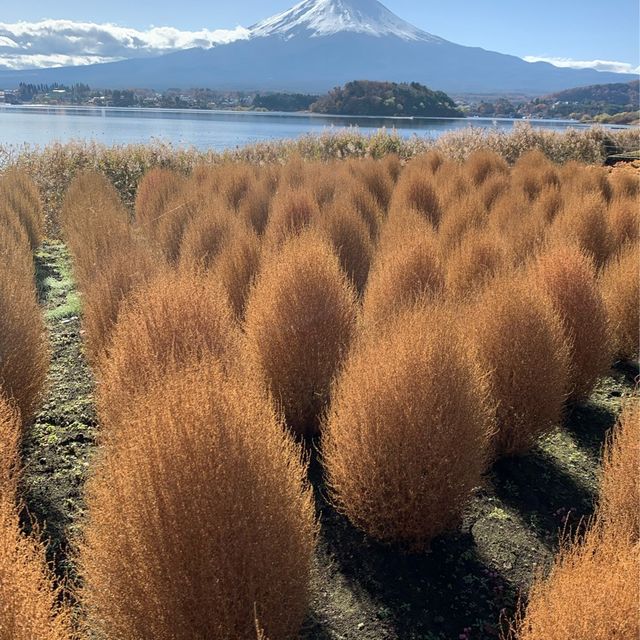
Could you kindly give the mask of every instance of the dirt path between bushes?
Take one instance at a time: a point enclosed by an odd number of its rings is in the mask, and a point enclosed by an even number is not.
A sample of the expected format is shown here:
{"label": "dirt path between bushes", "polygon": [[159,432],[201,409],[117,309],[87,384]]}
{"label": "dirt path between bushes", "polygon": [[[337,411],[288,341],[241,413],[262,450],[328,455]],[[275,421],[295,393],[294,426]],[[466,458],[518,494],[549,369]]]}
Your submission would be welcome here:
{"label": "dirt path between bushes", "polygon": [[36,276],[39,295],[49,334],[51,359],[47,390],[43,405],[23,443],[24,474],[22,491],[28,512],[26,519],[35,518],[48,541],[47,550],[57,574],[75,580],[74,564],[69,553],[69,544],[75,534],[83,509],[82,491],[89,464],[89,456],[95,444],[96,421],[92,398],[93,377],[82,352],[80,305],[71,271],[70,258],[65,246],[58,242],[46,242],[36,254]]}
{"label": "dirt path between bushes", "polygon": [[[322,529],[315,563],[310,611],[301,636],[305,640],[472,640],[498,637],[500,616],[514,611],[520,589],[527,588],[536,566],[548,564],[557,546],[558,535],[566,523],[573,527],[592,513],[597,493],[601,446],[606,432],[615,422],[624,396],[631,393],[637,369],[619,367],[603,379],[588,403],[572,410],[564,427],[544,439],[529,456],[502,460],[493,466],[483,487],[477,489],[467,508],[460,531],[436,540],[428,553],[410,556],[367,540],[326,502],[320,466],[315,459],[310,470]],[[29,516],[35,519],[49,539],[48,551],[58,574],[75,583],[76,575],[70,547],[83,513],[82,491],[95,441],[96,421],[92,397],[94,379],[83,355],[80,307],[71,274],[69,254],[63,244],[53,242],[45,244],[37,254],[38,289],[50,336],[52,355],[48,395],[23,445],[24,464],[23,492]]]}

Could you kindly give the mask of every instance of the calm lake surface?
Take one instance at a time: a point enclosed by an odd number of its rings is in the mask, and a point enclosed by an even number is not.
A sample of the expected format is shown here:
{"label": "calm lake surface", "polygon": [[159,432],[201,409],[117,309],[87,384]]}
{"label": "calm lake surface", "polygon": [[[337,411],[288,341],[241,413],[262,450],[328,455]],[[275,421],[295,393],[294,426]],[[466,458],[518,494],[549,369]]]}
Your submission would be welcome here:
{"label": "calm lake surface", "polygon": [[[308,134],[319,134],[355,128],[361,133],[370,134],[382,128],[395,129],[403,137],[420,136],[436,137],[446,132],[470,126],[510,130],[516,121],[505,119],[411,119],[327,116],[303,114],[263,113],[216,111],[71,107],[21,106],[0,105],[0,145],[45,145],[52,142],[66,142],[72,140],[92,140],[109,145],[143,143],[156,139],[178,146],[192,146],[202,149],[223,150],[262,141],[299,137]],[[589,127],[570,121],[530,121],[532,126],[552,130]]]}

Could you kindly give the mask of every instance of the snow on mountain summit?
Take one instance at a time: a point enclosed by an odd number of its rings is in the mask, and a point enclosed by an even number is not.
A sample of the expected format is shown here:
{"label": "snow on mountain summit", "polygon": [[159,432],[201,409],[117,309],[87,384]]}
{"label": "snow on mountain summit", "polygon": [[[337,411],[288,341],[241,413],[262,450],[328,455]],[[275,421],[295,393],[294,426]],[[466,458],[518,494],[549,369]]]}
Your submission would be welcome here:
{"label": "snow on mountain summit", "polygon": [[441,39],[417,28],[397,16],[376,0],[304,0],[289,10],[266,19],[250,28],[251,35],[255,37],[280,36],[288,39],[302,34],[313,37],[327,36],[342,32],[355,32],[378,37],[387,36],[395,36],[408,41],[441,41]]}

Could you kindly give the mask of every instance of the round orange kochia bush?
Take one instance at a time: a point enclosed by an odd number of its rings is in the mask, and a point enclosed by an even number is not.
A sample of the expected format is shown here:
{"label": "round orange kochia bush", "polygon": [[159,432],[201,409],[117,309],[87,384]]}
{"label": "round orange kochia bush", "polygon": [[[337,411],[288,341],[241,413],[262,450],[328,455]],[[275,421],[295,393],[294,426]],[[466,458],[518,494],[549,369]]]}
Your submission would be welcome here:
{"label": "round orange kochia bush", "polygon": [[354,335],[357,315],[354,291],[340,266],[338,259],[324,240],[314,233],[308,232],[285,243],[279,252],[266,257],[265,262],[247,301],[245,320],[245,348],[248,366],[261,378],[283,411],[288,425],[297,433],[311,435],[317,431],[318,421],[328,401],[331,380],[339,367]]}
{"label": "round orange kochia bush", "polygon": [[601,287],[613,335],[614,350],[617,355],[624,358],[630,358],[637,357],[639,352],[640,320],[640,244],[636,242],[629,246],[606,266],[601,278]]}
{"label": "round orange kochia bush", "polygon": [[502,175],[508,174],[509,168],[505,160],[495,152],[486,150],[478,150],[471,154],[465,163],[464,169],[471,180],[476,187],[483,185],[489,178]]}
{"label": "round orange kochia bush", "polygon": [[226,245],[217,257],[212,268],[212,276],[218,279],[226,292],[237,318],[243,318],[246,300],[259,269],[261,258],[261,241],[253,229],[244,224],[238,223],[233,226]]}
{"label": "round orange kochia bush", "polygon": [[92,629],[114,640],[176,640],[197,638],[224,640],[256,637],[256,620],[270,640],[296,638],[306,613],[311,565],[316,533],[312,495],[306,483],[300,450],[275,417],[271,403],[247,384],[226,377],[216,360],[173,372],[142,394],[103,444],[103,454],[87,487],[88,517],[80,547],[79,565],[84,582],[82,597]]}
{"label": "round orange kochia bush", "polygon": [[612,431],[605,446],[598,516],[607,527],[615,527],[630,534],[636,541],[640,540],[640,476],[638,472],[638,464],[640,460],[640,397],[636,396],[627,400],[617,426]]}
{"label": "round orange kochia bush", "polygon": [[555,218],[549,229],[549,238],[561,244],[574,243],[588,253],[593,259],[597,268],[603,267],[614,248],[607,215],[606,203],[600,194],[589,192],[581,196],[579,192],[571,192],[565,199],[563,208]]}
{"label": "round orange kochia bush", "polygon": [[[16,485],[19,465],[19,444],[21,439],[22,429],[19,411],[4,395],[4,390],[0,386],[0,505],[4,501],[13,502],[15,498]],[[0,618],[0,630],[2,624]]]}
{"label": "round orange kochia bush", "polygon": [[62,234],[72,256],[74,275],[80,289],[85,290],[100,273],[112,253],[131,240],[131,230],[128,213],[123,205],[115,188],[104,175],[94,172],[86,172],[74,178],[66,194],[61,214]]}
{"label": "round orange kochia bush", "polygon": [[498,234],[487,230],[473,229],[465,234],[458,246],[453,249],[448,257],[445,270],[445,287],[448,296],[461,298],[469,295],[473,292],[483,288],[494,277],[509,266],[512,258],[508,244],[502,241]]}
{"label": "round orange kochia bush", "polygon": [[493,446],[495,455],[510,455],[523,453],[532,447],[539,436],[550,431],[561,422],[564,404],[569,390],[569,349],[564,338],[562,323],[547,296],[519,275],[495,279],[469,312],[471,324],[468,334],[471,349],[486,374],[491,395],[496,408],[497,431],[494,437]]}
{"label": "round orange kochia bush", "polygon": [[178,272],[162,272],[151,282],[138,288],[123,305],[108,349],[99,364],[98,414],[104,425],[117,424],[136,402],[137,396],[149,387],[171,367],[215,356],[227,369],[237,355],[237,329],[228,299],[221,285],[213,280],[208,273]]}
{"label": "round orange kochia bush", "polygon": [[394,184],[385,166],[380,162],[370,159],[366,159],[354,162],[352,166],[355,177],[361,181],[383,211],[387,210],[394,188]]}
{"label": "round orange kochia bush", "polygon": [[23,421],[27,423],[31,421],[38,407],[48,370],[49,356],[46,331],[38,301],[32,274],[22,269],[15,271],[16,261],[12,256],[0,256],[0,383],[7,397],[15,402],[20,411]]}
{"label": "round orange kochia bush", "polygon": [[86,355],[93,367],[99,363],[109,345],[114,327],[123,303],[132,291],[154,277],[163,267],[163,261],[142,242],[131,239],[114,248],[103,260],[101,269],[86,286],[83,292],[83,312],[82,325],[85,332],[84,343]]}
{"label": "round orange kochia bush", "polygon": [[563,324],[565,338],[569,347],[571,363],[571,400],[583,400],[589,396],[599,378],[607,372],[612,362],[612,353],[607,316],[602,297],[597,284],[594,264],[590,257],[577,247],[569,245],[558,245],[548,249],[537,258],[531,269],[531,276],[550,299]]}
{"label": "round orange kochia bush", "polygon": [[487,462],[486,454],[491,415],[480,377],[468,357],[458,330],[460,323],[458,310],[426,306],[401,313],[381,330],[368,330],[356,343],[334,385],[331,405],[322,435],[322,455],[333,502],[353,524],[377,540],[401,543],[417,551],[426,547],[432,538],[456,526],[463,506],[473,488],[479,484]]}
{"label": "round orange kochia bush", "polygon": [[516,621],[510,638],[521,640],[632,640],[640,636],[640,619],[638,615],[638,602],[640,598],[640,546],[628,535],[618,530],[608,531],[596,526],[582,541],[576,540],[573,544],[565,542],[548,576],[538,575],[529,593],[529,601],[523,618]]}
{"label": "round orange kochia bush", "polygon": [[612,239],[612,248],[614,253],[619,251],[629,243],[637,242],[640,237],[640,214],[637,197],[623,199],[619,198],[610,203],[608,210],[608,221]]}
{"label": "round orange kochia bush", "polygon": [[373,241],[377,239],[380,227],[383,220],[383,212],[378,203],[365,186],[357,182],[351,181],[337,194],[333,204],[344,209],[351,209],[359,214],[366,225],[370,236]]}
{"label": "round orange kochia bush", "polygon": [[173,199],[183,187],[185,183],[185,178],[176,172],[161,168],[153,168],[145,174],[138,187],[135,205],[135,216],[137,224],[143,228],[148,234],[152,235],[160,219],[166,211],[169,201]]}
{"label": "round orange kochia bush", "polygon": [[[437,240],[428,229],[416,227],[414,233],[404,232],[396,234],[397,242],[391,242],[387,234],[383,234],[383,244],[379,248],[371,269],[363,300],[363,319],[368,324],[382,322],[396,313],[421,301],[437,298],[442,292],[444,285],[444,271],[440,259]],[[387,225],[393,225],[395,221],[390,220]]]}
{"label": "round orange kochia bush", "polygon": [[442,209],[439,197],[432,176],[409,166],[402,174],[399,179],[390,204],[390,216],[394,216],[405,211],[414,211],[419,214],[435,228],[439,225],[442,214]]}
{"label": "round orange kochia bush", "polygon": [[40,195],[35,184],[27,173],[13,168],[4,172],[0,178],[0,221],[6,216],[13,216],[18,224],[22,227],[27,235],[31,250],[35,250],[42,240],[44,222]]}
{"label": "round orange kochia bush", "polygon": [[318,226],[320,231],[330,243],[338,256],[342,267],[359,293],[363,291],[365,287],[374,250],[374,246],[366,224],[357,212],[350,208],[345,208],[343,204],[333,204],[321,217]]}
{"label": "round orange kochia bush", "polygon": [[227,243],[233,227],[241,224],[233,215],[231,211],[223,207],[222,203],[204,208],[195,215],[192,219],[187,222],[180,242],[179,253],[179,261],[181,266],[209,268],[214,262]]}
{"label": "round orange kochia bush", "polygon": [[252,184],[240,205],[238,213],[240,218],[253,228],[256,233],[261,236],[265,229],[269,216],[272,194],[266,179],[263,179]]}
{"label": "round orange kochia bush", "polygon": [[46,562],[44,546],[34,537],[25,536],[21,530],[19,511],[16,502],[16,488],[19,472],[19,444],[22,427],[19,412],[15,405],[6,399],[0,387],[0,640],[62,640],[71,638],[70,611],[60,599],[61,589],[55,586],[53,577]]}
{"label": "round orange kochia bush", "polygon": [[272,202],[270,214],[265,231],[265,242],[271,247],[276,249],[289,238],[300,233],[314,221],[320,214],[320,210],[310,190],[311,189],[300,188],[296,189],[283,189],[277,193]]}
{"label": "round orange kochia bush", "polygon": [[68,640],[72,639],[71,610],[65,603],[61,603],[61,589],[55,585],[55,579],[47,564],[44,545],[35,538],[23,534],[20,527],[20,516],[14,504],[0,496],[0,640]]}
{"label": "round orange kochia bush", "polygon": [[637,197],[640,193],[640,177],[634,167],[626,165],[619,165],[608,177],[610,183],[612,187],[614,196],[628,198],[632,199]]}

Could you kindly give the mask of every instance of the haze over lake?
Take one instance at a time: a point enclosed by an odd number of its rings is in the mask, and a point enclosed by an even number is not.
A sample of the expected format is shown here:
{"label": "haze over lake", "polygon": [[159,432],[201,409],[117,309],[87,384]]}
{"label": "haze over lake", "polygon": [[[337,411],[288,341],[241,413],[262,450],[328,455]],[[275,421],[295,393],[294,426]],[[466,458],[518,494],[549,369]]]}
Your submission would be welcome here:
{"label": "haze over lake", "polygon": [[[155,138],[179,146],[193,146],[200,149],[222,150],[254,143],[355,128],[361,133],[370,134],[384,127],[397,130],[402,137],[421,136],[436,137],[448,131],[461,129],[469,126],[510,130],[517,121],[506,119],[412,119],[330,116],[303,114],[181,110],[28,106],[0,106],[0,145],[44,145],[54,142],[67,142],[71,140],[92,140],[109,145],[145,143]],[[589,127],[572,121],[529,120],[533,127],[558,130]]]}

